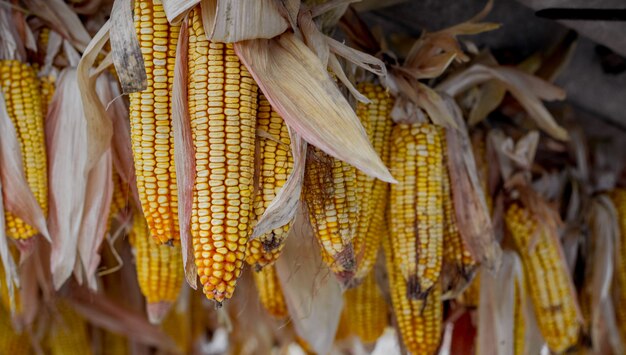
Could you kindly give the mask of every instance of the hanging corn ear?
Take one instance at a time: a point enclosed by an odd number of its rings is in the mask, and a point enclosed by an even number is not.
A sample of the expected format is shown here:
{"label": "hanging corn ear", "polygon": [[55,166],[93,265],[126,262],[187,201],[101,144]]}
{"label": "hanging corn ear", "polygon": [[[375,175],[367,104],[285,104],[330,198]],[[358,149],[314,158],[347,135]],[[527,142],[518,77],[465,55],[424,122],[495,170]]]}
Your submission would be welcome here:
{"label": "hanging corn ear", "polygon": [[383,242],[392,304],[397,329],[407,350],[413,354],[435,354],[438,348],[441,336],[443,319],[443,305],[441,297],[441,289],[439,284],[434,285],[425,299],[413,299],[408,297],[408,286],[404,276],[399,268],[401,255],[398,249],[394,249],[389,238],[384,238]]}
{"label": "hanging corn ear", "polygon": [[399,182],[391,186],[390,199],[390,218],[391,244],[397,254],[397,260],[402,274],[407,283],[408,296],[414,298],[423,298],[437,282],[441,272],[443,256],[443,219],[442,188],[443,166],[442,146],[437,126],[430,124],[400,124],[393,128],[390,164],[392,174]]}
{"label": "hanging corn ear", "polygon": [[349,284],[353,278],[356,265],[352,241],[357,230],[358,214],[356,169],[347,163],[331,157],[313,146],[309,146],[304,185],[304,199],[307,205],[310,220],[313,227],[315,236],[320,246],[323,260],[343,284]]}
{"label": "hanging corn ear", "polygon": [[[353,241],[355,253],[358,261],[355,276],[355,285],[370,272],[376,260],[380,246],[381,231],[380,227],[385,215],[388,191],[388,184],[382,181],[369,176],[358,169],[356,173],[359,210],[357,230]],[[359,84],[358,90],[370,100],[369,104],[357,103],[356,112],[361,121],[376,152],[387,165],[389,158],[389,138],[391,133],[392,123],[390,112],[394,102],[383,86],[370,83]]]}
{"label": "hanging corn ear", "polygon": [[158,243],[166,243],[179,239],[177,186],[175,172],[171,115],[172,93],[176,48],[180,26],[169,26],[160,0],[135,0],[134,21],[145,65],[147,77],[147,88],[143,92],[130,93],[130,106],[131,134],[138,192],[144,214],[150,229],[150,234]]}
{"label": "hanging corn ear", "polygon": [[342,319],[345,319],[348,333],[356,335],[365,343],[374,343],[382,334],[388,324],[387,305],[379,288],[376,282],[376,277],[374,272],[369,272],[361,284],[355,288],[347,290],[344,295],[345,303]]}
{"label": "hanging corn ear", "polygon": [[253,272],[254,279],[261,303],[269,314],[276,318],[284,318],[288,316],[287,306],[283,295],[281,286],[274,266],[270,265],[257,272]]}
{"label": "hanging corn ear", "polygon": [[[443,152],[442,204],[444,216],[443,243],[443,260],[444,268],[447,270],[446,277],[450,279],[445,282],[444,287],[452,289],[456,288],[460,284],[466,284],[473,276],[477,265],[459,231],[456,220],[456,212],[452,193],[450,177],[447,165],[447,147],[445,130],[443,127],[439,130],[441,139]],[[462,290],[464,285],[460,285]]]}
{"label": "hanging corn ear", "polygon": [[611,192],[611,197],[617,213],[620,232],[619,239],[617,242],[618,249],[616,255],[614,269],[614,303],[616,306],[616,313],[618,326],[621,334],[622,342],[626,345],[626,188],[618,188]]}
{"label": "hanging corn ear", "polygon": [[529,210],[514,202],[506,211],[505,222],[523,262],[525,273],[526,284],[529,288],[540,330],[551,351],[562,352],[576,344],[579,336],[580,326],[577,301],[574,294],[574,287],[562,254],[557,236],[550,234],[549,229],[538,224],[537,217],[532,216]]}
{"label": "hanging corn ear", "polygon": [[[180,351],[184,354],[189,354],[191,351],[192,342],[191,335],[191,314],[189,310],[189,304],[185,307],[180,307],[180,304],[177,304],[163,321],[161,328],[167,334],[175,341]],[[186,299],[184,302],[188,302]]]}
{"label": "hanging corn ear", "polygon": [[25,332],[19,333],[13,328],[9,311],[1,306],[0,308],[0,348],[3,354],[19,355],[30,354],[32,353],[31,348],[31,341],[29,335]]}
{"label": "hanging corn ear", "polygon": [[41,99],[42,114],[44,119],[46,118],[48,110],[49,104],[51,103],[55,90],[55,84],[56,78],[52,75],[47,75],[39,78],[40,81]]}
{"label": "hanging corn ear", "polygon": [[182,258],[180,245],[169,246],[152,243],[149,236],[149,231],[143,216],[137,213],[134,218],[133,226],[130,235],[130,242],[134,250],[136,271],[139,284],[142,293],[146,298],[148,314],[152,323],[160,322],[179,295],[183,281],[183,271],[180,262]]}
{"label": "hanging corn ear", "polygon": [[[26,180],[37,201],[42,209],[44,216],[47,215],[48,205],[47,161],[45,148],[44,125],[42,111],[41,94],[39,88],[39,83],[35,71],[30,65],[14,60],[0,60],[0,84],[6,104],[6,109],[18,135]],[[38,233],[36,229],[6,210],[6,227],[7,235],[15,239],[26,239],[34,236]]]}
{"label": "hanging corn ear", "polygon": [[257,108],[257,86],[250,74],[235,54],[232,44],[212,43],[206,39],[199,10],[195,9],[191,16],[189,34],[189,70],[190,74],[189,109],[195,154],[196,176],[193,197],[191,228],[196,264],[205,295],[219,303],[232,297],[237,280],[241,273],[246,251],[246,244],[251,231],[254,167],[256,114]]}
{"label": "hanging corn ear", "polygon": [[69,305],[59,301],[57,304],[58,317],[54,317],[47,339],[48,346],[50,350],[49,354],[53,355],[74,354],[83,354],[85,355],[92,354],[91,341],[88,332],[88,325],[82,317]]}
{"label": "hanging corn ear", "polygon": [[[258,183],[253,206],[255,221],[258,221],[287,180],[293,168],[293,158],[291,154],[289,132],[286,124],[276,111],[272,109],[269,102],[260,92],[257,113],[257,131],[268,136],[261,136],[257,138],[256,154],[259,168],[258,175]],[[277,228],[255,239],[248,242],[248,247],[246,261],[257,269],[273,264],[279,256],[284,245],[284,241],[288,234],[291,223],[281,227]]]}

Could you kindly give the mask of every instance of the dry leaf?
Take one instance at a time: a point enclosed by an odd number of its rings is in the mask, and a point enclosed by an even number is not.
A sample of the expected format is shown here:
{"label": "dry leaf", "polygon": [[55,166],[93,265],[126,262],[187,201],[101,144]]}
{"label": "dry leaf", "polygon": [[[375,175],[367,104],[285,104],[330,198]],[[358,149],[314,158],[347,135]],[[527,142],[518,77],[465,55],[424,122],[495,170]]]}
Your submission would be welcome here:
{"label": "dry leaf", "polygon": [[7,59],[12,59],[23,60],[27,57],[23,46],[19,42],[19,34],[17,33],[17,29],[14,23],[10,8],[7,8],[0,6],[0,34],[2,34],[2,41],[0,41],[0,58]]}
{"label": "dry leaf", "polygon": [[15,310],[15,302],[14,293],[20,282],[17,271],[17,268],[9,249],[8,241],[8,237],[6,234],[6,228],[5,211],[3,197],[3,187],[1,179],[0,181],[0,257],[5,278],[3,281],[7,288],[7,292],[9,299],[10,310],[13,314]]}
{"label": "dry leaf", "polygon": [[358,118],[349,104],[327,73],[326,69],[312,51],[292,33],[286,33],[271,40],[254,40],[235,43],[235,49],[239,57],[249,70],[274,109],[282,116],[288,125],[296,131],[308,142],[320,148],[332,156],[350,163],[367,174],[388,182],[396,182],[373,149]]}
{"label": "dry leaf", "polygon": [[468,124],[471,126],[478,124],[482,121],[500,105],[506,94],[506,89],[503,84],[496,80],[490,80],[481,85],[478,98],[471,110],[468,119]]}
{"label": "dry leaf", "polygon": [[131,6],[131,0],[115,0],[112,8],[110,17],[111,25],[109,34],[113,61],[123,92],[127,94],[142,91],[147,88],[147,76],[143,58],[133,20],[133,16]]}
{"label": "dry leaf", "polygon": [[81,50],[85,49],[90,41],[91,37],[78,16],[63,0],[23,0],[31,12],[43,20],[54,30],[70,41],[74,46]]}
{"label": "dry leaf", "polygon": [[195,6],[200,3],[200,0],[162,0],[164,11],[169,22],[173,24],[181,22],[185,14]]}

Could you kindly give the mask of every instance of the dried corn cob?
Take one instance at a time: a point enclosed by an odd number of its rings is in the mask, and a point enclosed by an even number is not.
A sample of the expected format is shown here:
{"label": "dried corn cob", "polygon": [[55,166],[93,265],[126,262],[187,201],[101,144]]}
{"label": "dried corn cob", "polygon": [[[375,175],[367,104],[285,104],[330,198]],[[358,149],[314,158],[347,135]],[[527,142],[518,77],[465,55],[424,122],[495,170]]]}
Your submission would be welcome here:
{"label": "dried corn cob", "polygon": [[514,202],[506,211],[505,222],[523,262],[525,271],[526,284],[529,288],[540,330],[550,349],[555,352],[562,352],[577,343],[580,329],[577,301],[574,294],[572,281],[568,273],[557,236],[550,234],[547,229],[538,224],[537,220],[529,210]]}
{"label": "dried corn cob", "polygon": [[131,134],[138,192],[144,214],[149,226],[151,235],[158,243],[165,243],[179,239],[178,213],[178,201],[174,161],[173,140],[171,117],[171,95],[173,82],[176,47],[180,26],[169,26],[160,0],[136,0],[134,13],[135,25],[145,65],[147,77],[147,90],[130,94],[130,106]]}
{"label": "dried corn cob", "polygon": [[[358,261],[355,276],[355,284],[359,283],[371,270],[376,260],[380,246],[381,233],[379,228],[384,218],[388,192],[388,184],[380,180],[370,177],[358,169],[356,173],[357,181],[357,189],[359,208],[359,213],[357,229],[353,242]],[[371,102],[367,104],[358,102],[356,110],[357,114],[360,119],[375,150],[386,164],[389,159],[389,138],[391,133],[392,123],[390,112],[394,102],[383,86],[370,83],[360,84],[358,88]]]}
{"label": "dried corn cob", "polygon": [[280,283],[274,266],[270,265],[257,272],[253,272],[254,279],[261,303],[269,314],[276,318],[284,318],[288,316],[287,308]]}
{"label": "dried corn cob", "polygon": [[387,309],[387,305],[377,284],[374,272],[369,272],[361,284],[355,288],[347,290],[344,295],[345,303],[342,318],[345,314],[346,324],[348,327],[348,332],[357,336],[365,343],[373,343],[380,337],[388,324]]}
{"label": "dried corn cob", "polygon": [[134,250],[137,276],[142,293],[146,298],[149,316],[153,317],[150,321],[159,322],[173,303],[175,302],[180,292],[183,281],[183,272],[181,264],[182,257],[180,245],[169,246],[152,243],[149,238],[148,229],[143,215],[136,214],[130,236],[130,242]]}
{"label": "dried corn cob", "polygon": [[0,348],[3,354],[20,355],[31,354],[31,343],[29,335],[26,332],[18,333],[13,327],[10,314],[8,310],[0,306]]}
{"label": "dried corn cob", "polygon": [[[272,109],[269,102],[260,92],[257,113],[257,130],[272,137],[257,137],[256,155],[259,162],[258,184],[254,202],[254,213],[255,221],[259,220],[267,208],[285,183],[293,168],[293,158],[291,154],[289,132],[286,124],[276,111]],[[284,241],[288,234],[291,223],[281,227],[277,228],[265,234],[254,240],[249,240],[246,259],[247,263],[258,269],[274,263],[278,257],[284,245]]]}
{"label": "dried corn cob", "polygon": [[196,264],[206,297],[219,303],[232,296],[238,278],[242,270],[251,223],[252,212],[257,94],[257,86],[250,74],[235,54],[232,44],[211,43],[206,39],[198,8],[191,15],[189,43],[189,55],[190,85],[189,97],[194,96],[189,108],[196,161],[196,177],[194,190],[191,227]]}
{"label": "dried corn cob", "polygon": [[327,264],[340,281],[345,284],[349,283],[354,276],[355,266],[355,258],[352,240],[357,230],[358,214],[356,169],[347,163],[331,157],[317,148],[310,146],[307,160],[304,187],[304,199],[308,208],[309,218],[313,227],[316,238],[321,248],[323,261]]}
{"label": "dried corn cob", "polygon": [[397,254],[397,260],[402,274],[407,283],[407,290],[409,297],[425,297],[438,281],[442,266],[443,250],[442,161],[443,163],[442,146],[437,126],[430,124],[400,124],[393,128],[390,164],[391,172],[399,183],[391,185],[390,200],[390,212],[391,244]]}
{"label": "dried corn cob", "polygon": [[414,354],[435,354],[438,348],[441,336],[443,317],[443,304],[441,298],[441,289],[439,283],[435,285],[425,299],[412,299],[407,296],[407,283],[400,269],[399,257],[401,256],[398,249],[393,248],[390,238],[384,238],[383,242],[392,303],[396,326],[407,350]]}
{"label": "dried corn cob", "polygon": [[[39,83],[35,71],[30,65],[14,60],[1,60],[0,65],[0,84],[6,103],[6,109],[16,130],[20,144],[23,165],[26,179],[30,188],[43,211],[44,215],[47,215],[48,206],[47,197],[48,190],[47,175],[47,163],[44,132],[44,123],[41,108],[41,94],[39,88]],[[38,233],[36,229],[11,213],[6,211],[6,225],[7,235],[15,239],[26,239],[34,236]]]}
{"label": "dried corn cob", "polygon": [[92,354],[91,342],[88,333],[87,324],[83,318],[69,305],[60,301],[57,305],[57,309],[59,313],[59,317],[55,317],[51,326],[48,336],[48,345],[50,349],[50,354],[54,355],[73,354]]}
{"label": "dried corn cob", "polygon": [[618,248],[617,253],[620,257],[615,258],[614,281],[614,303],[616,306],[616,313],[618,326],[621,334],[622,342],[626,345],[626,188],[618,188],[611,192],[611,197],[617,213],[620,232],[619,240],[617,244]]}

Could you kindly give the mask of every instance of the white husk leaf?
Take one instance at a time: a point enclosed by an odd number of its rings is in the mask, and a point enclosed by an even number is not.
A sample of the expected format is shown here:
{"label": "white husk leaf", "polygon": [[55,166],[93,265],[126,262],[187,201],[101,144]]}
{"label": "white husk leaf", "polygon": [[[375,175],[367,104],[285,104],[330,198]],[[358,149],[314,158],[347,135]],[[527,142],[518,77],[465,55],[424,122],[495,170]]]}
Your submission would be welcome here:
{"label": "white husk leaf", "polygon": [[52,30],[59,32],[65,38],[69,39],[74,46],[81,50],[86,48],[91,38],[77,14],[62,0],[24,0],[30,11],[47,22],[51,26]]}
{"label": "white husk leaf", "polygon": [[130,0],[115,0],[111,12],[110,44],[115,68],[124,93],[129,93],[142,91],[146,89],[147,85],[147,76],[142,54],[133,21],[133,17]]}
{"label": "white husk leaf", "polygon": [[178,23],[183,19],[184,15],[196,5],[200,3],[200,0],[162,0],[163,7],[167,18],[169,22],[173,24]]}

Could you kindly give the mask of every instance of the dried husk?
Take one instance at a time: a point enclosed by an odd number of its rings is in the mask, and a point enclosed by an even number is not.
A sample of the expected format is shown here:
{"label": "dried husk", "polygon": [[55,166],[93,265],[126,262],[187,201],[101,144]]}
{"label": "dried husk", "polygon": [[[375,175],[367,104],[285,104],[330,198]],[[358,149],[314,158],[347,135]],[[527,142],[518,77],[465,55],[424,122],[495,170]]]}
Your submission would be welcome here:
{"label": "dried husk", "polygon": [[90,41],[91,37],[78,16],[63,0],[23,0],[31,12],[46,22],[50,27],[72,43],[72,45],[81,50],[85,49]]}
{"label": "dried husk", "polygon": [[11,253],[9,249],[8,238],[6,234],[4,205],[3,196],[3,188],[2,181],[0,178],[0,257],[5,278],[3,281],[6,285],[9,298],[10,309],[11,313],[15,313],[15,293],[16,287],[19,287],[19,282],[20,282],[16,266]]}
{"label": "dried husk", "polygon": [[130,0],[116,0],[113,5],[110,19],[111,25],[109,34],[113,60],[118,77],[124,93],[131,93],[145,90],[147,86],[147,76],[141,50],[134,25]]}
{"label": "dried husk", "polygon": [[0,41],[0,59],[11,59],[24,60],[26,56],[24,45],[20,42],[20,37],[17,31],[17,26],[15,25],[13,15],[10,8],[0,7],[0,33],[2,36],[2,41]]}
{"label": "dried husk", "polygon": [[173,24],[181,22],[184,16],[195,6],[200,3],[200,0],[162,0],[164,11],[169,22]]}

